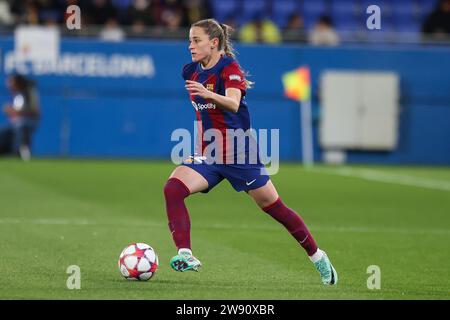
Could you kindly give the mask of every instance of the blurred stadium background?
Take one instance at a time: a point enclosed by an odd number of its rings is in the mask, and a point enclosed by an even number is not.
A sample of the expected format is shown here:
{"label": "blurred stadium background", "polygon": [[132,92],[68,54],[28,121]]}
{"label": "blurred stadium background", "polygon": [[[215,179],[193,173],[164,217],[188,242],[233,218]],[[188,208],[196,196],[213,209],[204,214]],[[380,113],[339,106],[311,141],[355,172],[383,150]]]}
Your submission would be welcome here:
{"label": "blurred stadium background", "polygon": [[[450,209],[450,1],[416,0],[379,1],[361,0],[107,0],[80,1],[34,0],[14,1],[0,0],[0,78],[2,85],[10,74],[23,74],[36,82],[40,98],[41,119],[32,143],[32,161],[25,164],[10,158],[0,160],[0,244],[6,258],[0,262],[2,275],[0,298],[122,298],[183,299],[183,289],[194,288],[190,299],[217,298],[369,298],[382,299],[429,298],[448,299],[449,279],[445,266],[449,263]],[[273,178],[287,203],[300,211],[341,271],[342,285],[336,291],[318,287],[318,278],[306,260],[298,267],[302,258],[291,239],[268,218],[264,219],[250,201],[223,184],[206,198],[200,197],[189,199],[193,220],[194,249],[207,267],[200,276],[172,274],[166,263],[174,251],[166,221],[161,188],[174,166],[170,161],[172,131],[177,128],[193,129],[194,114],[181,77],[181,67],[189,61],[187,38],[190,22],[211,17],[235,27],[234,38],[240,64],[249,72],[256,86],[247,93],[254,128],[280,129],[280,173]],[[302,65],[311,70],[313,150],[316,167],[311,170],[302,168],[301,118],[299,104],[284,97],[281,75]],[[160,253],[161,269],[151,291],[122,281],[115,266],[116,257],[128,242],[147,241]],[[77,293],[65,289],[65,267],[78,263],[84,271],[84,291]],[[366,267],[372,264],[380,265],[383,273],[382,291],[366,289]],[[68,30],[66,7],[75,4],[81,7],[81,30]],[[375,4],[381,8],[381,30],[368,30],[366,7]],[[22,262],[24,252],[31,257],[37,273],[30,274]],[[0,86],[1,104],[12,100],[5,85]],[[217,249],[236,258],[231,262],[215,255]],[[7,116],[0,114],[0,126],[7,123]],[[257,263],[248,270],[248,258]],[[234,278],[226,277],[231,269]]]}
{"label": "blurred stadium background", "polygon": [[[135,157],[167,159],[173,146],[168,140],[174,128],[192,128],[192,111],[186,103],[186,97],[180,75],[182,65],[189,61],[186,38],[190,21],[210,16],[234,25],[240,63],[247,69],[256,85],[249,95],[255,128],[281,128],[280,160],[301,161],[300,114],[296,103],[283,97],[281,75],[301,65],[307,65],[311,68],[314,142],[314,157],[316,161],[327,160],[328,149],[345,151],[344,159],[350,163],[425,164],[449,165],[450,161],[449,137],[450,101],[450,63],[447,57],[450,49],[447,41],[449,6],[448,1],[437,2],[429,0],[373,1],[381,8],[381,30],[368,30],[366,26],[368,15],[365,9],[371,1],[298,1],[294,0],[168,1],[97,0],[93,1],[1,1],[4,11],[9,4],[8,24],[2,26],[3,35],[0,39],[2,58],[2,83],[11,72],[23,74],[37,81],[43,115],[34,140],[33,151],[35,156],[56,157]],[[325,89],[320,85],[330,71],[357,73],[372,72],[395,77],[386,94],[345,85],[348,90],[371,96],[372,106],[389,103],[380,119],[376,106],[364,120],[375,142],[356,142],[364,134],[354,126],[364,110],[359,99],[354,97],[354,109],[324,105],[329,94],[333,95],[329,86]],[[38,24],[58,28],[58,35],[42,36],[46,41],[31,41],[17,31]],[[80,4],[82,23],[80,30],[68,30],[64,22],[67,4]],[[255,18],[274,22],[262,38],[252,36],[257,28],[243,30]],[[334,135],[338,125],[329,130],[329,115],[342,126],[351,127],[354,133],[335,133],[353,135],[328,141],[326,137]],[[314,36],[315,22],[323,16],[334,24],[330,31]],[[4,103],[10,99],[5,85],[0,87],[0,100]],[[290,30],[284,29],[293,13],[300,17]],[[326,110],[347,110],[347,121]],[[135,21],[145,21],[145,28],[136,28]],[[440,26],[422,32],[427,25]],[[7,121],[3,113],[0,123]],[[387,100],[375,100],[387,95]],[[338,103],[349,104],[349,99]],[[376,83],[365,87],[378,87]],[[174,36],[180,40],[166,39]]]}

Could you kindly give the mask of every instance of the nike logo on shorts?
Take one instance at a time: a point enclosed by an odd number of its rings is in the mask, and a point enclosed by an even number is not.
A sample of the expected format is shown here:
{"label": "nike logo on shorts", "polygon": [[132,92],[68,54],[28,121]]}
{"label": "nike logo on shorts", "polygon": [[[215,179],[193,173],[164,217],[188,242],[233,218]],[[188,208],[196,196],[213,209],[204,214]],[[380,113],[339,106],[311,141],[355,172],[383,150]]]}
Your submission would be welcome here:
{"label": "nike logo on shorts", "polygon": [[248,186],[255,182],[257,180],[255,179],[249,182],[246,182],[247,187]]}

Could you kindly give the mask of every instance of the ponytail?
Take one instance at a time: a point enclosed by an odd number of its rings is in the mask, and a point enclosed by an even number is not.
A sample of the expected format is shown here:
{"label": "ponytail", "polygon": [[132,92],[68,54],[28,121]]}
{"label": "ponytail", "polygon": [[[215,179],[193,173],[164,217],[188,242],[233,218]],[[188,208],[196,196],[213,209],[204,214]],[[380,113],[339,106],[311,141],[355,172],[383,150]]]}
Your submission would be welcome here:
{"label": "ponytail", "polygon": [[223,43],[223,49],[226,55],[227,55],[235,59],[236,59],[236,57],[232,43],[230,39],[230,37],[231,33],[235,30],[230,26],[225,24],[220,24],[221,29],[222,28],[224,36]]}

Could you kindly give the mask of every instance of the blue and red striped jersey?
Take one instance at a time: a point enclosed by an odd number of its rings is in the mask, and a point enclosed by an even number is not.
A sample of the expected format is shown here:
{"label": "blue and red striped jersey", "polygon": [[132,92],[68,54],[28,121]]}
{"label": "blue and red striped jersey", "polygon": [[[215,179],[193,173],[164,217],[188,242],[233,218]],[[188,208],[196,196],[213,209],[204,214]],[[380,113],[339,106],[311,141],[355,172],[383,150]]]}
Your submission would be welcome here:
{"label": "blue and red striped jersey", "polygon": [[[200,138],[209,129],[216,129],[220,131],[224,137],[223,142],[223,158],[224,163],[230,163],[226,160],[226,156],[230,154],[231,150],[227,136],[227,129],[242,129],[244,132],[251,128],[250,116],[246,100],[246,87],[245,76],[236,60],[231,57],[223,54],[218,63],[209,69],[204,69],[199,62],[194,62],[187,64],[183,67],[182,75],[185,80],[191,80],[203,84],[205,88],[218,94],[225,95],[226,88],[236,88],[241,90],[242,94],[239,108],[236,114],[221,108],[213,101],[197,96],[190,95],[190,99],[196,113],[196,117],[200,124],[199,133]],[[207,145],[213,141],[202,141],[200,149],[198,144],[196,149],[203,154]],[[237,143],[235,143],[233,156],[238,155]],[[249,143],[245,143],[245,152],[248,153],[250,148]],[[233,157],[235,162],[237,157]]]}

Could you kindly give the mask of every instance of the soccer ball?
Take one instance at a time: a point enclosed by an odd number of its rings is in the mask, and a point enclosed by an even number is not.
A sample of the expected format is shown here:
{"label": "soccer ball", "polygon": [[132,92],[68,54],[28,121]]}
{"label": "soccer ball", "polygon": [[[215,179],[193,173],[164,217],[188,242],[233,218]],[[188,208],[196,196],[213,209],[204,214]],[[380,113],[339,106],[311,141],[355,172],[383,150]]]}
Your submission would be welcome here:
{"label": "soccer ball", "polygon": [[158,258],[156,253],[152,247],[144,243],[133,243],[125,248],[120,254],[118,263],[119,269],[122,275],[128,280],[149,280],[154,274],[157,269],[158,265]]}

